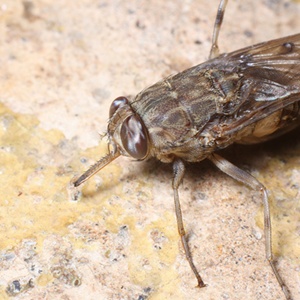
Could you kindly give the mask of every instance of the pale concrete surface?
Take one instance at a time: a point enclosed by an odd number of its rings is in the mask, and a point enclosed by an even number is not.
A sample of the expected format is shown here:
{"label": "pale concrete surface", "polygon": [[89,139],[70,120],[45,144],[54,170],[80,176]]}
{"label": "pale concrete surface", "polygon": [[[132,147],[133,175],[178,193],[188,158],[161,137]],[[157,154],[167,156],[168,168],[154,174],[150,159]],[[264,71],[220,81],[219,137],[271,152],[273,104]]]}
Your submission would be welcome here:
{"label": "pale concrete surface", "polygon": [[[0,254],[0,298],[5,299],[12,295],[17,299],[268,299],[284,299],[275,279],[264,257],[264,249],[260,200],[258,195],[224,175],[206,162],[189,167],[180,194],[185,222],[195,263],[208,286],[200,290],[195,288],[195,280],[184,257],[177,233],[171,187],[172,167],[153,162],[135,163],[129,159],[120,158],[96,176],[84,187],[82,201],[75,203],[69,202],[65,187],[75,173],[80,173],[107,151],[105,141],[100,143],[98,134],[105,131],[111,100],[121,95],[133,95],[161,78],[204,61],[208,57],[212,28],[219,1],[179,1],[175,0],[113,1],[25,1],[9,0],[0,3],[0,78],[1,120],[1,159]],[[272,143],[253,147],[234,147],[225,154],[233,162],[252,173],[270,189],[274,219],[274,249],[278,259],[279,270],[291,291],[294,299],[300,299],[300,261],[299,179],[300,152],[298,133]],[[229,1],[220,41],[221,50],[230,51],[258,42],[300,32],[300,4],[295,1],[245,1]],[[10,285],[10,293],[5,292]]]}

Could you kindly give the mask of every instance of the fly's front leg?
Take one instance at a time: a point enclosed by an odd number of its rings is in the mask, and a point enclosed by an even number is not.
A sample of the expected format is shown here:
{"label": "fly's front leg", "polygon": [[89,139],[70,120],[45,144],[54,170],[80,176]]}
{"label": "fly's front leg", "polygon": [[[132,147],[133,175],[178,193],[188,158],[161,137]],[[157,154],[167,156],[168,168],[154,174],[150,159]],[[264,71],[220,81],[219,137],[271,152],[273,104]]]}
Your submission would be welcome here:
{"label": "fly's front leg", "polygon": [[173,170],[174,176],[172,185],[174,193],[174,199],[175,209],[177,221],[178,230],[182,243],[185,253],[187,259],[194,274],[195,274],[198,284],[197,286],[201,288],[205,286],[205,285],[194,264],[192,258],[187,239],[187,235],[186,235],[183,223],[182,214],[179,198],[178,192],[178,188],[182,180],[184,175],[185,169],[184,163],[180,160],[178,159],[174,161],[173,166]]}
{"label": "fly's front leg", "polygon": [[258,180],[248,173],[240,169],[225,159],[220,156],[216,154],[212,154],[209,158],[219,169],[231,177],[244,184],[261,193],[262,195],[264,211],[264,223],[265,245],[266,257],[280,286],[284,293],[287,300],[292,300],[288,290],[279,273],[275,265],[275,262],[273,257],[272,246],[271,223],[269,202],[266,188]]}

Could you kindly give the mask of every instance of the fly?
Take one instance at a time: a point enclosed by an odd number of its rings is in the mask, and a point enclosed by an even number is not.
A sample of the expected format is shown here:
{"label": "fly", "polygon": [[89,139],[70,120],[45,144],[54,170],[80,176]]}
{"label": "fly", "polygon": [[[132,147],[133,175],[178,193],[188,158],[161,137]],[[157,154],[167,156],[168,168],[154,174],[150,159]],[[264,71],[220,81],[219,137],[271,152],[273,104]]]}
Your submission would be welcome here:
{"label": "fly", "polygon": [[183,223],[178,191],[185,172],[185,162],[198,162],[208,158],[222,171],[238,181],[261,193],[264,210],[264,228],[266,257],[286,298],[291,299],[290,294],[276,267],[272,252],[270,208],[266,188],[250,174],[238,168],[215,152],[234,143],[247,144],[259,143],[281,135],[297,127],[300,122],[300,34],[269,41],[229,53],[219,55],[218,38],[228,0],[221,0],[219,6],[215,23],[209,60],[163,80],[142,91],[134,98],[118,97],[111,103],[107,132],[109,144],[109,152],[79,177],[71,180],[71,186],[75,189],[104,167],[120,156],[128,156],[138,160],[145,160],[153,156],[162,162],[173,164],[173,180],[172,184],[178,230],[186,257],[195,276],[199,287],[206,286],[193,262]]}

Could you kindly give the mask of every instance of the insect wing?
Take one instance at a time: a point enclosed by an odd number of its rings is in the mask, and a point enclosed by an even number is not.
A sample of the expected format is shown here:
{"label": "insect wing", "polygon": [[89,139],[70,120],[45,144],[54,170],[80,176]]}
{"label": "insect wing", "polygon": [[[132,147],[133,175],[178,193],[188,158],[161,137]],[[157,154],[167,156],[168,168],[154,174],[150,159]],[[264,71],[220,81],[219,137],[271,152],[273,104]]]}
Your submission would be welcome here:
{"label": "insect wing", "polygon": [[[270,80],[268,82],[273,82],[278,85],[286,86],[286,88],[296,85],[298,89],[300,86],[300,34],[282,38],[262,43],[227,54],[227,60],[237,60],[240,62],[240,66],[245,75],[251,77],[251,75],[257,78]],[[266,95],[265,99],[257,99],[261,101],[267,100],[272,96]]]}
{"label": "insect wing", "polygon": [[240,91],[240,107],[234,114],[234,118],[223,129],[223,134],[234,134],[249,125],[257,122],[269,116],[273,113],[295,103],[293,110],[294,115],[298,116],[299,109],[297,102],[300,101],[300,33],[292,36],[282,38],[262,43],[229,53],[221,56],[220,58],[225,60],[227,68],[229,67],[240,75],[243,82]]}

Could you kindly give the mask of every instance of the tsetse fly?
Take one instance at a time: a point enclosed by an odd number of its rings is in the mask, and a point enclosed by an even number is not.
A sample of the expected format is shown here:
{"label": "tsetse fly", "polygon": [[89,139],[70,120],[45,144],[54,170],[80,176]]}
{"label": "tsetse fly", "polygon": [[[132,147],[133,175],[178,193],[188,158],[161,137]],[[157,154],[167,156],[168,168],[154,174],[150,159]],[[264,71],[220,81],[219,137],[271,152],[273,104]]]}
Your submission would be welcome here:
{"label": "tsetse fly", "polygon": [[139,93],[135,98],[118,97],[111,103],[107,132],[110,152],[88,169],[85,173],[71,181],[71,187],[76,188],[108,164],[121,155],[144,161],[152,156],[165,163],[172,163],[174,176],[172,184],[178,230],[187,259],[200,287],[205,285],[193,262],[182,220],[178,189],[184,175],[186,162],[199,162],[207,158],[226,174],[261,193],[264,207],[264,226],[266,257],[286,298],[291,300],[291,296],[276,267],[272,252],[270,208],[266,188],[254,177],[231,163],[214,152],[235,143],[250,144],[266,141],[290,131],[300,124],[300,34],[272,40],[229,53],[219,55],[218,44],[218,37],[228,0],[221,0],[219,6],[214,28],[211,51],[208,61],[162,80]]}

